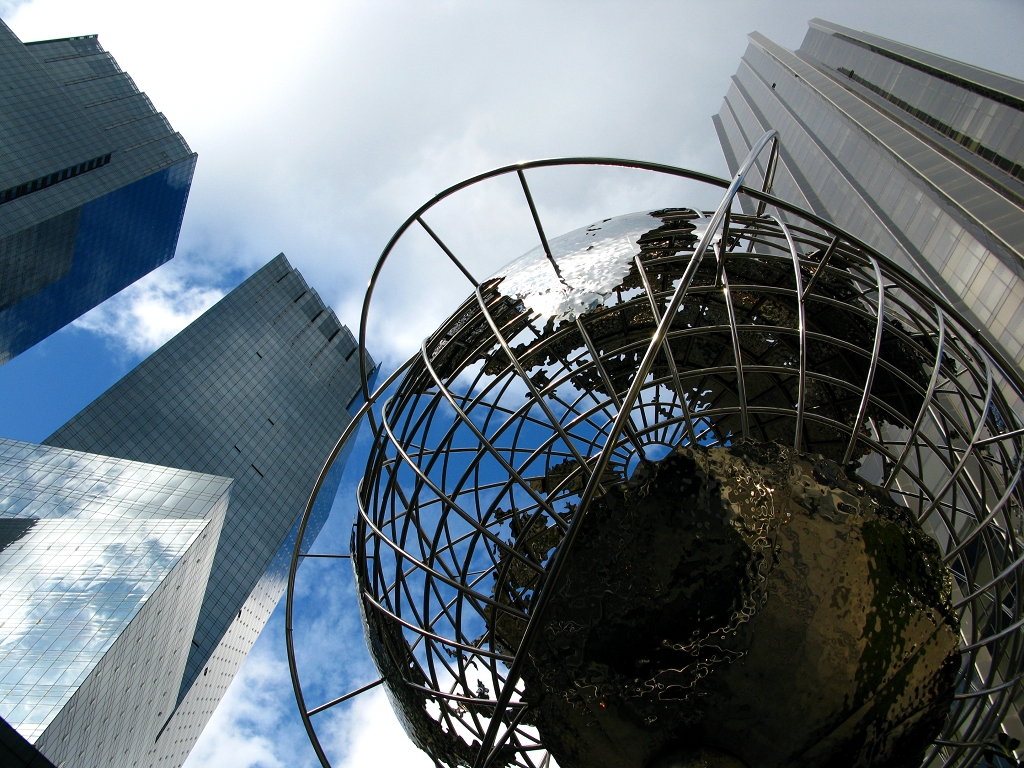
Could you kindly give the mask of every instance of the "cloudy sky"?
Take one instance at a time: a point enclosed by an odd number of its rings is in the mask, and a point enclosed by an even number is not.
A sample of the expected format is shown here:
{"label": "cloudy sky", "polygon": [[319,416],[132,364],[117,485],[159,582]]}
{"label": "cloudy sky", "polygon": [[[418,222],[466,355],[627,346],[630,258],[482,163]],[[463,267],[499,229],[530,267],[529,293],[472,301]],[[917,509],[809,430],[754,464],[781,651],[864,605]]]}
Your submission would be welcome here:
{"label": "cloudy sky", "polygon": [[[394,229],[419,204],[449,184],[497,165],[541,156],[590,155],[642,158],[724,175],[726,170],[711,122],[753,29],[793,49],[800,44],[808,19],[818,16],[1023,78],[1024,5],[1018,0],[775,2],[384,2],[159,0],[0,0],[0,16],[25,41],[94,33],[200,156],[175,260],[0,369],[0,436],[39,441],[254,270],[282,250],[353,329],[372,263]],[[283,618],[277,611],[187,763],[187,768],[304,766],[316,763],[295,711],[283,653]],[[411,240],[382,280],[370,322],[369,349],[388,368],[405,358],[469,288],[420,241]],[[300,660],[319,694],[327,696],[372,679],[345,567],[323,564],[303,580],[303,597],[326,611],[300,616]],[[708,190],[656,181],[622,171],[571,171],[530,177],[549,235],[618,213],[671,205],[714,205]],[[430,220],[477,274],[487,275],[534,244],[525,206],[513,187],[497,182],[437,211]],[[405,740],[381,693],[372,693],[322,716],[323,738],[336,766],[429,765]],[[342,551],[361,457],[359,445],[319,549]]]}

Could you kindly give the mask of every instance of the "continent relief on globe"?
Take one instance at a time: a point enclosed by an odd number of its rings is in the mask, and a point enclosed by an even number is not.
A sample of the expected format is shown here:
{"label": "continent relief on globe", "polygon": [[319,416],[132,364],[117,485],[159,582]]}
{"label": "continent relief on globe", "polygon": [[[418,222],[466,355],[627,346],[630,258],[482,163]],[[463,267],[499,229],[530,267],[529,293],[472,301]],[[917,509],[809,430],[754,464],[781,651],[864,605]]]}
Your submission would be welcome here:
{"label": "continent relief on globe", "polygon": [[[644,768],[652,765],[693,766],[916,768],[946,719],[960,663],[958,622],[951,605],[951,578],[937,544],[889,494],[816,455],[794,452],[775,443],[740,442],[729,448],[676,449],[660,461],[641,463],[627,483],[615,485],[593,502],[529,653],[523,677],[530,718],[561,768]],[[535,525],[520,531],[544,558],[560,537],[554,528]],[[517,647],[524,625],[503,613],[494,631],[508,648]],[[531,585],[516,583],[524,574],[509,568],[509,583],[494,591],[497,598]]]}

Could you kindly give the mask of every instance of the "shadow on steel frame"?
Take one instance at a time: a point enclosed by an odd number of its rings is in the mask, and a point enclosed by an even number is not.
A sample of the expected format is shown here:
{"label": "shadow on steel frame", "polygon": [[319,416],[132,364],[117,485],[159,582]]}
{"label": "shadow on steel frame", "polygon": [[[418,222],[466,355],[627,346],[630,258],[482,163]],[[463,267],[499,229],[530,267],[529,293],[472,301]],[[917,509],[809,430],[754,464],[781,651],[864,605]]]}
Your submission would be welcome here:
{"label": "shadow on steel frame", "polygon": [[[331,768],[310,717],[382,684],[382,678],[308,711],[306,706],[296,662],[293,631],[295,584],[299,562],[306,556],[301,551],[309,518],[326,476],[348,439],[352,436],[365,417],[377,431],[373,410],[378,400],[421,355],[417,352],[398,368],[373,392],[369,392],[366,346],[367,321],[375,287],[386,262],[399,240],[415,224],[419,224],[478,292],[480,283],[421,217],[429,210],[453,194],[489,179],[515,173],[520,181],[545,253],[558,273],[524,173],[535,168],[574,166],[602,166],[641,170],[697,181],[725,189],[725,196],[713,215],[664,314],[629,389],[581,497],[579,511],[554,555],[550,568],[535,601],[529,622],[497,701],[496,712],[507,710],[528,648],[540,623],[539,618],[558,583],[569,550],[598,488],[598,482],[610,458],[610,451],[624,428],[632,404],[638,396],[646,374],[652,366],[695,273],[715,235],[721,230],[723,243],[727,242],[732,204],[739,193],[758,201],[756,216],[762,218],[768,206],[801,217],[834,237],[822,260],[822,267],[841,238],[871,258],[883,261],[888,269],[915,284],[917,279],[865,243],[826,220],[770,194],[779,158],[779,134],[771,129],[758,140],[731,181],[697,171],[661,164],[627,159],[596,157],[576,157],[541,159],[503,166],[464,180],[440,192],[411,214],[392,236],[375,264],[365,295],[361,313],[358,345],[363,403],[334,446],[322,468],[304,509],[290,564],[286,593],[285,637],[290,675],[301,719],[322,767]],[[992,358],[1019,391],[1024,391],[1024,382],[1017,370],[983,335],[969,325],[957,310],[932,291],[929,300],[970,332],[973,341]],[[501,742],[495,743],[503,717],[495,715],[491,718],[485,739],[480,746],[474,768],[487,768],[500,749]],[[765,148],[771,145],[760,191],[742,184]],[[802,293],[807,295],[820,272],[816,272]],[[858,416],[863,419],[870,381]],[[856,437],[856,429],[851,436],[851,449]],[[962,745],[981,748],[981,744]],[[1000,437],[1014,437],[1015,432]]]}

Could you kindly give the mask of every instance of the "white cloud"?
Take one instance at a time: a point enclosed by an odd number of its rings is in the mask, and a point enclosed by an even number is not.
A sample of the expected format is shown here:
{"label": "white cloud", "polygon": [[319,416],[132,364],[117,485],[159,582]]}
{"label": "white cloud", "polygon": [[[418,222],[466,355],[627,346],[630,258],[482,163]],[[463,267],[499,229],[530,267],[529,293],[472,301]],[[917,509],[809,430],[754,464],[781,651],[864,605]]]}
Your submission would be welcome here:
{"label": "white cloud", "polygon": [[[265,659],[251,657],[236,678],[182,768],[297,768],[304,765],[318,766],[311,749],[280,738],[278,718],[281,702],[269,699],[267,695],[274,687],[267,682],[255,678],[251,668],[267,663]],[[318,733],[332,761],[333,768],[433,768],[433,762],[408,739],[383,692],[375,690],[365,694],[355,701],[327,727],[319,729]]]}
{"label": "white cloud", "polygon": [[181,263],[172,262],[146,276],[75,321],[74,326],[97,334],[105,338],[114,349],[127,355],[142,356],[149,354],[181,330],[225,295],[220,289],[197,282],[185,274]]}
{"label": "white cloud", "polygon": [[13,14],[18,7],[29,1],[30,0],[0,0],[0,17],[5,18]]}
{"label": "white cloud", "polygon": [[327,740],[333,754],[340,755],[335,764],[337,768],[433,768],[433,762],[410,741],[392,710],[385,692],[376,689],[359,698],[343,717],[337,719],[327,731]]}
{"label": "white cloud", "polygon": [[265,644],[253,650],[242,669],[232,682],[221,703],[197,742],[185,764],[189,768],[285,768],[294,768],[295,763],[288,759],[288,752],[283,741],[276,736],[281,715],[280,691],[288,684],[287,668],[274,655],[272,649]]}
{"label": "white cloud", "polygon": [[[319,768],[319,764],[302,728],[292,690],[283,643],[283,603],[279,605],[182,768]],[[391,709],[385,693],[379,687],[313,718],[318,734],[334,768],[433,768],[433,762],[411,743]],[[305,580],[305,588],[315,593],[318,610],[299,614],[296,620],[300,668],[320,670],[332,697],[366,682],[374,673],[367,655],[361,648],[361,630],[343,610],[322,610],[325,601],[337,596],[337,589],[317,578]],[[324,696],[325,685],[306,685],[306,697]]]}
{"label": "white cloud", "polygon": [[[178,250],[214,265],[249,273],[282,250],[346,323],[354,326],[371,265],[394,229],[417,205],[452,182],[494,166],[530,157],[585,154],[643,158],[724,174],[725,166],[709,116],[718,110],[752,28],[792,48],[800,44],[808,18],[819,15],[1020,76],[1015,33],[1024,19],[1019,1],[988,0],[985,11],[965,16],[951,0],[922,2],[791,0],[783,5],[741,0],[715,2],[476,3],[465,0],[431,3],[254,0],[241,13],[236,2],[213,0],[137,3],[130,0],[36,0],[15,6],[2,0],[9,25],[25,40],[94,32],[200,156]],[[389,366],[405,358],[468,290],[466,285],[425,246],[412,253],[378,292],[370,331],[371,352]],[[653,206],[706,204],[689,193],[639,186],[620,172],[600,176],[567,173],[534,189],[551,237],[598,219]],[[521,194],[513,190],[450,214],[431,214],[461,246],[458,254],[485,275],[534,246],[529,220],[521,221]],[[147,315],[158,323],[159,300]]]}

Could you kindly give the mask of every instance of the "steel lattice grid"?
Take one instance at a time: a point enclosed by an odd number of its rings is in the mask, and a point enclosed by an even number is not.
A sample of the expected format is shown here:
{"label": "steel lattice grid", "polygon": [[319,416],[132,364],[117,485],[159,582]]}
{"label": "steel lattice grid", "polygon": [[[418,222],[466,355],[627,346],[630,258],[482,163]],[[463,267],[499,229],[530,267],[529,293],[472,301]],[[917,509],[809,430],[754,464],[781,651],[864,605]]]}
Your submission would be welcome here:
{"label": "steel lattice grid", "polygon": [[[965,653],[956,702],[932,756],[959,765],[1000,727],[1021,673],[1020,543],[1021,426],[1004,394],[1016,389],[966,330],[922,288],[876,253],[805,222],[733,215],[724,253],[720,243],[705,256],[613,453],[604,483],[622,480],[641,455],[658,459],[668,445],[726,445],[740,436],[779,441],[841,461],[858,460],[865,480],[890,488],[940,542],[955,576]],[[401,709],[425,711],[468,745],[482,741],[547,560],[575,514],[588,465],[598,455],[660,316],[691,259],[695,237],[670,231],[644,241],[629,278],[604,307],[558,325],[532,314],[487,282],[424,345],[396,391],[384,404],[361,490],[353,553],[367,622],[394,657],[407,659],[405,667],[381,671]],[[525,766],[543,766],[548,758],[517,695],[504,717],[502,760]],[[427,724],[408,723],[445,763],[473,759],[473,753],[425,736]],[[679,210],[680,223],[693,213]]]}
{"label": "steel lattice grid", "polygon": [[[828,222],[768,194],[778,156],[777,134],[769,130],[752,151],[731,183],[697,172],[647,162],[604,158],[540,160],[499,168],[453,185],[419,208],[397,231],[378,260],[363,307],[359,341],[362,359],[372,292],[392,248],[417,223],[476,288],[475,294],[373,394],[364,374],[365,403],[321,471],[320,483],[361,418],[369,420],[375,441],[360,488],[351,553],[368,641],[396,710],[408,731],[437,763],[546,765],[550,761],[523,705],[516,669],[530,640],[518,643],[531,610],[542,612],[578,519],[601,487],[628,474],[641,455],[656,460],[675,444],[725,445],[742,436],[775,440],[846,463],[908,505],[941,545],[955,579],[956,606],[961,618],[963,660],[955,705],[925,764],[971,765],[996,732],[1018,716],[1009,712],[1020,678],[1021,444],[1022,378],[1017,370],[949,305],[895,264]],[[608,302],[569,323],[543,323],[512,297],[502,296],[496,279],[481,285],[422,218],[438,202],[487,179],[517,173],[549,261],[557,272],[524,172],[534,168],[581,165],[634,168],[729,188],[700,241],[685,225],[699,214],[680,208],[658,212],[667,224],[645,237],[630,274]],[[322,765],[330,766],[310,717],[381,683],[380,680],[307,711],[292,638],[295,582],[306,524],[319,490],[319,481],[307,504],[289,574],[285,632],[291,675],[302,718]],[[767,144],[772,143],[761,193],[741,185]],[[756,200],[757,217],[730,213],[737,193]],[[615,419],[624,398],[630,403],[626,418]],[[770,205],[782,219],[762,216]]]}

